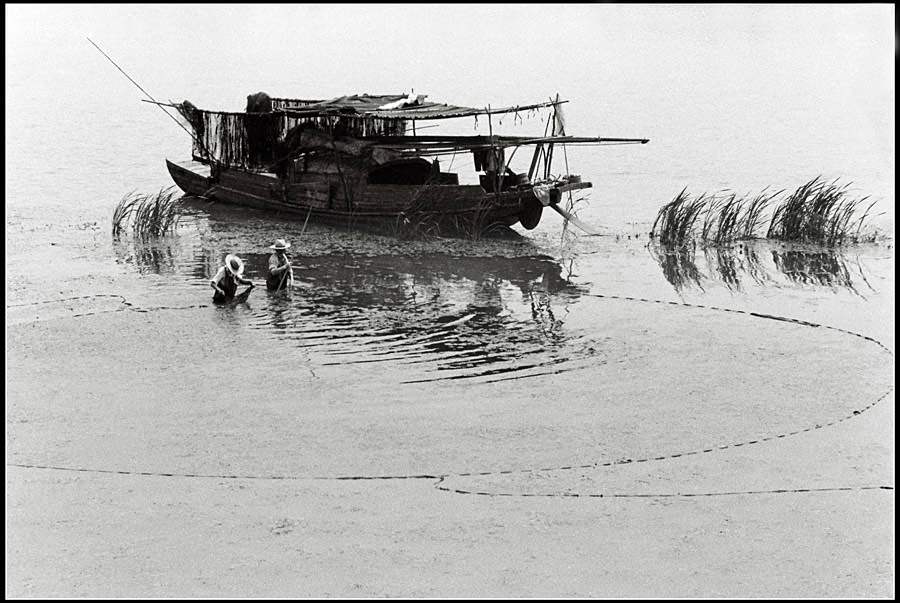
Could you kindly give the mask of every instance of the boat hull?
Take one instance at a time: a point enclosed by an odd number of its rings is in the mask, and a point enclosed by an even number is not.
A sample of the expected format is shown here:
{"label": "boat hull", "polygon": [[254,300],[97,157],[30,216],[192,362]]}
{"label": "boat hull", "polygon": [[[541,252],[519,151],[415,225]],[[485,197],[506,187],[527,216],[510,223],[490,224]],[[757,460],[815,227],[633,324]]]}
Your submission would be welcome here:
{"label": "boat hull", "polygon": [[211,170],[210,166],[196,161],[177,163],[167,160],[168,170],[176,185],[187,194],[236,205],[270,211],[299,218],[355,227],[370,227],[395,232],[406,229],[417,229],[438,234],[457,231],[469,234],[504,229],[521,222],[529,230],[539,223],[541,206],[529,186],[496,193],[487,193],[480,185],[438,184],[417,185],[395,184],[358,184],[351,186],[339,179],[325,179],[288,183],[273,174],[251,172],[235,169]]}

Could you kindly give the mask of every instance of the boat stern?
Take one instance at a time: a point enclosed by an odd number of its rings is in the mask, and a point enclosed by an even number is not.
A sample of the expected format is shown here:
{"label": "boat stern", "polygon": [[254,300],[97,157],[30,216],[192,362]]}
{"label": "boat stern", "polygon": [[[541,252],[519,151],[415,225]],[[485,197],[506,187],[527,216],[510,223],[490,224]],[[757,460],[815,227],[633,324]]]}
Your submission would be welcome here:
{"label": "boat stern", "polygon": [[167,159],[166,162],[167,168],[174,182],[184,193],[199,196],[205,196],[209,191],[212,185],[210,174],[210,166],[196,161],[190,161],[178,163],[173,162]]}

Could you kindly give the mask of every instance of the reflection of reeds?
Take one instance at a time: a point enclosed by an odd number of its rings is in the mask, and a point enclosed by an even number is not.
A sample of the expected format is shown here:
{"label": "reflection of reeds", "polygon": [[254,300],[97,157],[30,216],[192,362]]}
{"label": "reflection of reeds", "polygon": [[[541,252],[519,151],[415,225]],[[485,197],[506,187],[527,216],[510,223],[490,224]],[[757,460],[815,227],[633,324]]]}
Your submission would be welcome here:
{"label": "reflection of reeds", "polygon": [[707,266],[714,266],[716,272],[728,288],[737,291],[741,290],[741,283],[740,276],[742,266],[736,255],[732,253],[730,249],[723,247],[716,247],[714,248],[704,249]]}
{"label": "reflection of reeds", "polygon": [[[757,284],[762,284],[771,279],[763,265],[754,245],[738,243],[738,255],[741,259],[740,264],[741,271],[747,273]],[[727,251],[733,252],[733,248]]]}
{"label": "reflection of reeds", "polygon": [[652,244],[648,247],[663,271],[664,277],[674,287],[676,291],[681,292],[685,287],[695,285],[702,289],[700,281],[704,278],[694,262],[695,252],[693,248],[679,247],[674,247],[663,245],[658,246]]}
{"label": "reflection of reeds", "polygon": [[173,273],[175,270],[176,260],[172,248],[168,246],[159,246],[141,241],[134,241],[134,261],[140,272],[151,272],[156,274]]}
{"label": "reflection of reeds", "polygon": [[759,256],[751,245],[738,244],[727,244],[705,247],[703,250],[710,278],[719,278],[730,290],[742,291],[742,278],[749,275],[757,284],[763,284],[769,277],[761,264]]}
{"label": "reflection of reeds", "polygon": [[765,237],[775,239],[818,243],[831,246],[860,241],[862,228],[874,204],[870,204],[860,216],[860,210],[868,197],[857,199],[849,198],[848,185],[838,186],[836,181],[827,183],[818,176],[797,189],[781,202],[776,199],[784,190],[773,193],[762,192],[754,197],[739,197],[733,193],[722,197],[705,193],[693,198],[683,189],[674,200],[661,208],[651,230],[651,236],[657,237],[660,243],[678,245],[683,244],[694,238],[698,217],[702,215],[700,239],[708,243],[722,244],[744,239],[757,238],[763,229],[767,208],[774,206]]}
{"label": "reflection of reeds", "polygon": [[[775,249],[773,243],[756,242],[704,247],[705,271],[698,269],[695,246],[669,246],[652,243],[647,246],[660,266],[667,281],[679,292],[689,286],[701,286],[702,280],[721,281],[729,290],[742,291],[742,281],[748,277],[760,285],[774,282],[772,267],[765,268],[756,247],[770,249],[774,267],[774,274],[782,274],[790,283],[813,286],[842,287],[858,294],[854,281],[843,254],[834,249],[821,248],[816,250],[784,249],[785,244],[778,244],[781,249]],[[859,278],[868,284],[861,266],[857,263]]]}
{"label": "reflection of reeds", "polygon": [[176,197],[176,187],[165,188],[154,194],[142,195],[132,192],[123,197],[114,209],[112,220],[113,235],[118,237],[125,229],[130,218],[132,231],[138,236],[145,238],[149,236],[160,236],[177,226],[180,215],[181,197]]}
{"label": "reflection of reeds", "polygon": [[773,261],[780,272],[793,282],[804,284],[845,287],[855,291],[850,273],[842,257],[836,254],[827,252],[813,252],[798,250],[772,250]]}

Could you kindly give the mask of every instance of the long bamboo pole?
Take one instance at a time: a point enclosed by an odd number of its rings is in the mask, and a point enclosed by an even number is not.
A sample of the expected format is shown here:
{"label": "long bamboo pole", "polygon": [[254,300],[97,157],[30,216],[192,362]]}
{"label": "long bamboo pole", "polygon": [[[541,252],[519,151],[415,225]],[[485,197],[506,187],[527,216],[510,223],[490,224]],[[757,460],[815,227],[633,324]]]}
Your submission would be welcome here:
{"label": "long bamboo pole", "polygon": [[[280,282],[277,290],[281,290],[281,289],[289,272],[290,274],[290,280],[289,287],[293,287],[294,279],[292,264],[290,263],[290,259],[288,255],[288,270],[285,271]],[[299,242],[305,232],[306,227],[311,213],[312,207],[310,206],[302,229],[300,235],[297,240]],[[287,252],[284,254],[287,255]]]}
{"label": "long bamboo pole", "polygon": [[[495,109],[479,109],[464,107],[453,108],[448,106],[441,111],[432,109],[430,115],[428,109],[411,109],[391,111],[379,111],[375,109],[359,109],[357,117],[371,117],[428,120],[460,118],[488,114],[504,114],[548,107],[569,102],[568,100],[551,100],[547,102],[530,105],[507,107]],[[317,107],[312,109],[294,108],[284,108],[282,112],[300,117],[335,115],[340,115],[342,110],[339,105],[327,107]]]}
{"label": "long bamboo pole", "polygon": [[[554,143],[550,142],[547,146],[547,150],[545,164],[545,173],[544,175],[545,179],[549,179],[551,169]],[[551,133],[554,137],[557,133],[556,128],[557,107],[554,103],[554,108],[552,116],[553,124],[551,131]],[[559,97],[557,93],[557,101]]]}
{"label": "long bamboo pole", "polygon": [[[415,136],[383,137],[375,136],[358,138],[358,140],[379,146],[389,147],[395,146],[421,147],[446,145],[455,145],[467,148],[487,148],[491,146],[491,142],[487,137],[479,136],[449,136]],[[495,136],[493,146],[517,146],[550,142],[557,142],[563,144],[584,144],[623,143],[646,144],[650,139],[634,138],[556,136],[529,137]]]}
{"label": "long bamboo pole", "polygon": [[490,105],[487,106],[487,113],[489,126],[490,146],[490,160],[496,169],[494,184],[494,190],[496,198],[499,199],[500,195],[500,191],[503,175],[496,161],[498,157],[496,153],[495,149],[491,118]]}
{"label": "long bamboo pole", "polygon": [[[528,175],[529,181],[531,181],[537,165],[537,163],[542,153],[543,149],[543,143],[539,142],[536,147],[529,170]],[[544,137],[546,138],[550,123],[549,118],[545,127]]]}
{"label": "long bamboo pole", "polygon": [[89,38],[86,39],[102,54],[130,81],[167,115],[174,121],[184,130],[193,137],[193,134],[186,129],[181,123],[164,108],[163,104],[157,101],[142,87],[117,64],[95,43]]}
{"label": "long bamboo pole", "polygon": [[[149,98],[152,103],[155,104],[180,127],[191,136],[192,139],[198,143],[212,160],[214,163],[218,163],[216,159],[194,133],[190,131],[179,121],[165,109],[166,104],[157,101],[142,87],[130,76],[94,42],[89,38],[85,38],[105,57],[130,81]],[[167,106],[175,106],[170,104]]]}

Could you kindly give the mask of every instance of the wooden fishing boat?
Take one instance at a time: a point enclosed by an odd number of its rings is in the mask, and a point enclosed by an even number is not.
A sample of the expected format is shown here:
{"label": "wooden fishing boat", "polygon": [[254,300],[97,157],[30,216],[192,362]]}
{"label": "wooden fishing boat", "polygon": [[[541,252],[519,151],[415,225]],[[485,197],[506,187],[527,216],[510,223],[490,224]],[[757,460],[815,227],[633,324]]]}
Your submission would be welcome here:
{"label": "wooden fishing boat", "polygon": [[[326,100],[283,99],[260,93],[248,97],[247,111],[241,113],[200,110],[188,101],[173,105],[188,123],[193,137],[192,159],[182,162],[166,161],[173,180],[185,193],[219,201],[343,225],[397,232],[413,229],[436,234],[479,234],[519,224],[527,230],[537,227],[544,207],[550,207],[580,225],[576,217],[559,205],[564,193],[591,187],[591,183],[571,174],[553,175],[551,169],[554,146],[576,144],[620,144],[647,143],[646,139],[567,137],[561,110],[562,100],[522,106],[482,109],[427,102],[424,95],[355,95]],[[494,136],[491,116],[543,111],[549,112],[543,137]],[[417,125],[424,121],[453,119],[486,116],[492,133],[486,136],[417,135]],[[470,153],[479,176],[477,183],[460,183],[459,174],[443,170],[440,159]],[[515,173],[508,162],[520,146],[534,149],[528,173]]]}

